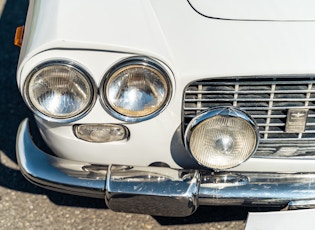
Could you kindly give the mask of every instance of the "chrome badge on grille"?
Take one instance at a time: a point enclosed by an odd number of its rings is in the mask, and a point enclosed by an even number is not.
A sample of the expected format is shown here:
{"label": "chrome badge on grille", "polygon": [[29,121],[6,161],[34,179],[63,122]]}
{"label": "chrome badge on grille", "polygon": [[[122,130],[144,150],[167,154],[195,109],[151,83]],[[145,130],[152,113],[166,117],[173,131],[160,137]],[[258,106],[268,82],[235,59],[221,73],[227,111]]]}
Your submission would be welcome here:
{"label": "chrome badge on grille", "polygon": [[286,127],[285,125],[286,130],[284,130],[288,133],[299,133],[304,132],[307,118],[308,114],[308,109],[289,109],[287,114]]}

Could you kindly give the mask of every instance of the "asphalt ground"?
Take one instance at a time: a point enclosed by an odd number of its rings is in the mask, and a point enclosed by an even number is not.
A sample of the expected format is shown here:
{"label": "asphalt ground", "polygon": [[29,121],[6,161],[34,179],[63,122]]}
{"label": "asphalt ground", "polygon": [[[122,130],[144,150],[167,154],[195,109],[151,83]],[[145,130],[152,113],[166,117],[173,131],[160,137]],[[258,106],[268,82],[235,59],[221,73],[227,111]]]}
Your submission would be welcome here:
{"label": "asphalt ground", "polygon": [[22,176],[16,163],[15,148],[15,138],[19,123],[26,117],[32,116],[24,104],[17,88],[15,75],[19,52],[19,48],[12,45],[16,27],[24,24],[28,4],[28,0],[0,0],[0,10],[2,14],[0,20],[0,158],[0,229],[199,229],[244,229],[246,219],[249,211],[255,211],[263,209],[238,207],[199,207],[196,213],[189,217],[181,218],[154,217],[147,215],[116,213],[106,208],[104,201],[99,199],[84,198],[50,191],[43,189],[31,184]]}

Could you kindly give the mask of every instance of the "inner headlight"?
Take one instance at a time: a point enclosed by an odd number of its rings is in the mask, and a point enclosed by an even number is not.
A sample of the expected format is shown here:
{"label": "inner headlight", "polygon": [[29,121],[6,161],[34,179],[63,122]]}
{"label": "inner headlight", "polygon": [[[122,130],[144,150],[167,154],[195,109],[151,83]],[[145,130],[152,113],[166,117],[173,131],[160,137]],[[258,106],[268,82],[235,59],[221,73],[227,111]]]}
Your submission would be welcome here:
{"label": "inner headlight", "polygon": [[102,84],[102,88],[101,92],[103,103],[113,116],[121,120],[128,121],[139,121],[148,119],[158,114],[165,106],[170,98],[171,90],[171,83],[167,73],[161,65],[151,59],[138,57],[134,57],[125,60],[119,63],[109,70],[104,79]]}
{"label": "inner headlight", "polygon": [[96,95],[95,88],[88,74],[82,69],[71,63],[55,61],[56,62],[47,62],[35,68],[33,72],[31,72],[26,81],[24,91],[27,102],[37,115],[46,119],[59,121],[64,120],[74,119],[82,115],[90,109],[94,102]]}
{"label": "inner headlight", "polygon": [[245,113],[234,108],[218,108],[202,113],[193,119],[188,126],[185,135],[186,147],[199,164],[214,169],[226,169],[234,167],[245,161],[256,151],[259,141],[258,128],[255,122]]}

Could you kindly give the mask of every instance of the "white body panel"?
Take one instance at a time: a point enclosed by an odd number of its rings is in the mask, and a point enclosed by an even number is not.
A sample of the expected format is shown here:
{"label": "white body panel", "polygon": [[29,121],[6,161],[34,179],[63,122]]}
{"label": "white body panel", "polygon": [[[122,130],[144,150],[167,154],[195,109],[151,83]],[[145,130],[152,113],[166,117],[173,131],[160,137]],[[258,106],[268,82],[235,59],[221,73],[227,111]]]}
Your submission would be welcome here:
{"label": "white body panel", "polygon": [[246,223],[245,230],[259,230],[270,229],[279,230],[283,229],[292,230],[298,229],[305,230],[313,228],[313,220],[315,213],[315,209],[310,209],[306,210],[294,210],[278,212],[265,212],[249,213]]}
{"label": "white body panel", "polygon": [[[172,167],[187,167],[192,166],[189,155],[183,149],[180,132],[183,92],[188,83],[198,79],[208,78],[259,75],[284,74],[306,74],[315,73],[315,22],[267,22],[214,20],[202,16],[195,12],[186,1],[176,0],[172,1],[122,0],[113,1],[95,0],[91,3],[85,0],[32,0],[30,6],[29,15],[27,19],[26,30],[18,71],[18,84],[21,90],[27,76],[34,67],[47,60],[58,59],[69,59],[81,64],[93,77],[97,86],[108,69],[115,63],[123,58],[134,55],[149,56],[162,62],[169,67],[173,83],[173,93],[170,103],[165,110],[154,119],[134,124],[126,124],[131,134],[128,142],[100,144],[84,142],[74,137],[71,125],[64,125],[38,120],[44,138],[56,154],[65,158],[102,164],[119,164],[148,165],[154,162],[165,162]],[[315,172],[315,160],[275,160],[251,159],[233,170],[256,171]],[[89,114],[74,123],[123,123],[107,114],[98,100]],[[93,13],[85,14],[82,9]]]}
{"label": "white body panel", "polygon": [[277,20],[284,21],[312,21],[315,19],[314,14],[315,6],[315,2],[311,0],[270,0],[267,2],[263,0],[223,0],[219,1],[213,0],[188,0],[192,7],[199,13],[207,17],[214,18],[226,19],[241,20],[256,20],[273,21]]}

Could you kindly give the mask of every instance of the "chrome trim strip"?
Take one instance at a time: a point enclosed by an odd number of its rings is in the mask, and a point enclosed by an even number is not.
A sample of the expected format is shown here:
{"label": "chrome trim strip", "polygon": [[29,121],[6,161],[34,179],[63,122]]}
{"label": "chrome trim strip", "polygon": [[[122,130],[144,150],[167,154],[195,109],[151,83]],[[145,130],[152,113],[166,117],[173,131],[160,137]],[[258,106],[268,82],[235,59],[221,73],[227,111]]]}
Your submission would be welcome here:
{"label": "chrome trim strip", "polygon": [[[251,205],[260,206],[264,205],[271,206],[284,206],[292,201],[314,200],[315,196],[315,174],[299,173],[286,174],[284,173],[242,173],[240,174],[234,173],[234,177],[247,177],[248,184],[234,185],[236,183],[218,183],[217,187],[214,183],[208,184],[204,180],[200,186],[199,199],[200,205]],[[202,178],[211,177],[211,173],[207,175],[202,175]]]}
{"label": "chrome trim strip", "polygon": [[302,200],[300,201],[293,201],[289,202],[286,208],[284,209],[288,210],[292,210],[305,209],[310,209],[308,208],[314,209],[315,207],[315,200]]}
{"label": "chrome trim strip", "polygon": [[[241,109],[246,111],[247,110],[257,111],[266,110],[278,110],[289,109],[290,107],[256,107],[258,108],[252,107],[241,107]],[[206,110],[210,108],[206,107],[198,107],[194,108],[184,107],[184,110],[190,111],[201,110]],[[301,106],[294,106],[296,107],[292,107],[292,108],[299,109],[303,109],[307,107]],[[306,108],[311,109],[315,109],[315,106],[309,106]]]}
{"label": "chrome trim strip", "polygon": [[[175,169],[160,167],[144,167],[95,165],[63,159],[49,155],[37,148],[31,139],[27,118],[21,124],[18,131],[16,145],[18,162],[22,173],[30,182],[48,189],[78,195],[106,199],[110,207],[117,211],[122,211],[163,215],[183,216],[192,214],[199,205],[226,205],[285,206],[289,204],[297,208],[314,208],[315,192],[315,173],[271,173],[221,172]],[[181,208],[176,214],[174,207]],[[172,211],[167,209],[173,207]],[[163,205],[157,208],[158,204]]]}
{"label": "chrome trim strip", "polygon": [[[242,80],[242,85],[269,85],[273,84],[282,85],[291,84],[297,82],[297,84],[306,84],[313,83],[313,79],[309,80],[304,80],[298,79],[300,80],[296,81],[297,78],[303,78],[301,79],[310,78],[314,78],[314,75],[303,75],[299,74],[301,75],[293,75],[289,76],[283,75],[273,75],[267,76],[269,75],[258,76],[254,76],[240,77],[234,76],[232,80]],[[212,80],[219,80],[221,81],[206,82],[204,82],[202,78],[195,83],[190,84],[193,85],[199,85],[201,81],[205,85],[222,85],[222,84],[226,85],[230,85],[235,86],[234,81],[228,81],[232,78],[228,77],[230,78],[215,78]],[[291,79],[289,80],[264,80],[267,79],[275,79],[273,78]],[[252,78],[250,77],[254,78],[253,77],[257,79],[257,81],[252,81],[245,79],[248,78]]]}
{"label": "chrome trim strip", "polygon": [[[225,94],[248,94],[253,93],[258,94],[273,93],[273,91],[269,90],[260,91],[250,90],[245,91],[247,90],[242,91],[238,90],[234,90],[229,91],[221,90],[220,93]],[[308,93],[315,93],[315,90],[277,90],[277,93],[293,94]],[[218,91],[214,91],[208,90],[210,91],[204,91],[202,90],[200,91],[189,90],[184,93],[189,94],[207,94],[218,93]]]}
{"label": "chrome trim strip", "polygon": [[[271,102],[269,101],[276,102],[283,102],[281,101],[288,102],[302,102],[315,101],[315,98],[308,98],[302,99],[290,98],[276,99],[278,98],[267,99],[261,98],[263,99],[247,98],[236,98],[234,99],[220,99],[220,101],[225,102],[264,102]],[[200,98],[196,99],[185,99],[185,102],[216,102],[217,100],[216,98],[210,99],[205,99]],[[251,93],[253,93],[252,91]],[[270,108],[272,108],[271,106]]]}

